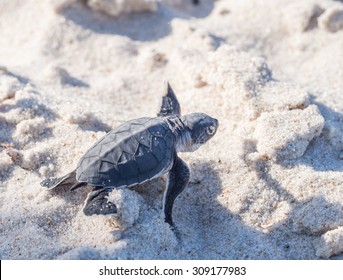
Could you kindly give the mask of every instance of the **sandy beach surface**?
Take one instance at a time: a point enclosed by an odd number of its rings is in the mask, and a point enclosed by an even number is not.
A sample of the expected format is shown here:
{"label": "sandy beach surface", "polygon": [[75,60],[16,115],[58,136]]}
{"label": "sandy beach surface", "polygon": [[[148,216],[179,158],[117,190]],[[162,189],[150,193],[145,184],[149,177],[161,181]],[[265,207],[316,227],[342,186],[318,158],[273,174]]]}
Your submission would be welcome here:
{"label": "sandy beach surface", "polygon": [[[0,259],[343,259],[343,1],[325,0],[200,0],[196,6],[191,1],[107,0],[49,0],[43,1],[0,0]],[[164,80],[169,81],[179,99],[183,113],[202,112],[218,119],[220,124],[217,135],[196,152],[179,154],[191,169],[191,182],[175,202],[173,215],[180,234],[179,241],[164,219],[161,202],[167,177],[159,178],[141,186],[113,191],[109,197],[119,208],[118,217],[84,216],[82,206],[90,188],[86,187],[70,192],[64,188],[50,191],[39,185],[47,177],[61,176],[75,169],[79,159],[95,141],[125,121],[141,117],[154,117],[159,110]]]}

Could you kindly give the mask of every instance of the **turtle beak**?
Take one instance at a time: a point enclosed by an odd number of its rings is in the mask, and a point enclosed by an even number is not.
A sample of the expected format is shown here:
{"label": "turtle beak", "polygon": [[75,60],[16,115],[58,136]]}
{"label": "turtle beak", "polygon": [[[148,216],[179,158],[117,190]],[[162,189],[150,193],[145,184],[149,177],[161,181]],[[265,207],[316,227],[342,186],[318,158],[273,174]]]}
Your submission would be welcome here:
{"label": "turtle beak", "polygon": [[217,119],[213,119],[214,123],[216,128],[218,128],[219,124],[219,121]]}

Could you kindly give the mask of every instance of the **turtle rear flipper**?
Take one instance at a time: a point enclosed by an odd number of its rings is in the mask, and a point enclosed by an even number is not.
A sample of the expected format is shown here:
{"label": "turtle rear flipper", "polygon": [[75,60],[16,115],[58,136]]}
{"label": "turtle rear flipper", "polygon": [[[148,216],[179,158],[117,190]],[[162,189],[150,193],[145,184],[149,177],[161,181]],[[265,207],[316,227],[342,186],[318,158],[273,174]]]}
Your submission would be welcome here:
{"label": "turtle rear flipper", "polygon": [[107,189],[94,189],[88,196],[85,202],[83,209],[83,211],[86,216],[97,215],[113,215],[117,214],[117,209],[116,205],[108,200],[108,196],[109,192]]}
{"label": "turtle rear flipper", "polygon": [[76,176],[76,172],[74,171],[71,172],[62,177],[54,178],[48,178],[44,180],[41,183],[40,182],[41,186],[46,187],[49,189],[53,189],[60,186],[70,185],[74,185],[77,183]]}

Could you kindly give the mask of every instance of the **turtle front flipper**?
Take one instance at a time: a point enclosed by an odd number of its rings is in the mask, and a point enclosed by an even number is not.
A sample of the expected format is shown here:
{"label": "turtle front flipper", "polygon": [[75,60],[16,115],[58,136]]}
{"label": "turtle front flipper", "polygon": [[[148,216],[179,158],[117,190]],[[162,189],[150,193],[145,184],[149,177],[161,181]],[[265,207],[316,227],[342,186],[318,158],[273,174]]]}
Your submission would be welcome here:
{"label": "turtle front flipper", "polygon": [[176,115],[180,116],[181,114],[180,105],[169,83],[165,81],[164,90],[164,95],[162,99],[162,103],[160,111],[157,116],[161,116]]}
{"label": "turtle front flipper", "polygon": [[117,208],[115,204],[109,201],[108,200],[109,191],[106,189],[100,188],[102,189],[95,189],[91,192],[88,195],[83,208],[83,211],[86,216],[97,215],[112,215],[117,214]]}
{"label": "turtle front flipper", "polygon": [[174,160],[173,166],[169,173],[167,183],[166,189],[164,195],[163,207],[165,215],[165,221],[174,229],[175,229],[172,217],[172,211],[174,202],[176,198],[185,188],[188,184],[190,176],[190,172],[188,167],[185,162],[176,156]]}

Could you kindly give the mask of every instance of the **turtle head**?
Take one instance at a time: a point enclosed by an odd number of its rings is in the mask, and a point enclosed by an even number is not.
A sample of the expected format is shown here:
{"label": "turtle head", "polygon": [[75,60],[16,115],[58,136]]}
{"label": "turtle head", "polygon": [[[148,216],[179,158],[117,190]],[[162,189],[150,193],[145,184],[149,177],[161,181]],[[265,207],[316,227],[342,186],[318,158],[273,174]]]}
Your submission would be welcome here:
{"label": "turtle head", "polygon": [[201,145],[205,143],[214,136],[217,130],[219,124],[218,120],[211,117],[203,113],[195,113],[183,116],[182,115],[181,119],[187,131],[188,132],[182,135],[182,143],[179,148],[179,151],[184,152],[192,152],[198,149]]}

